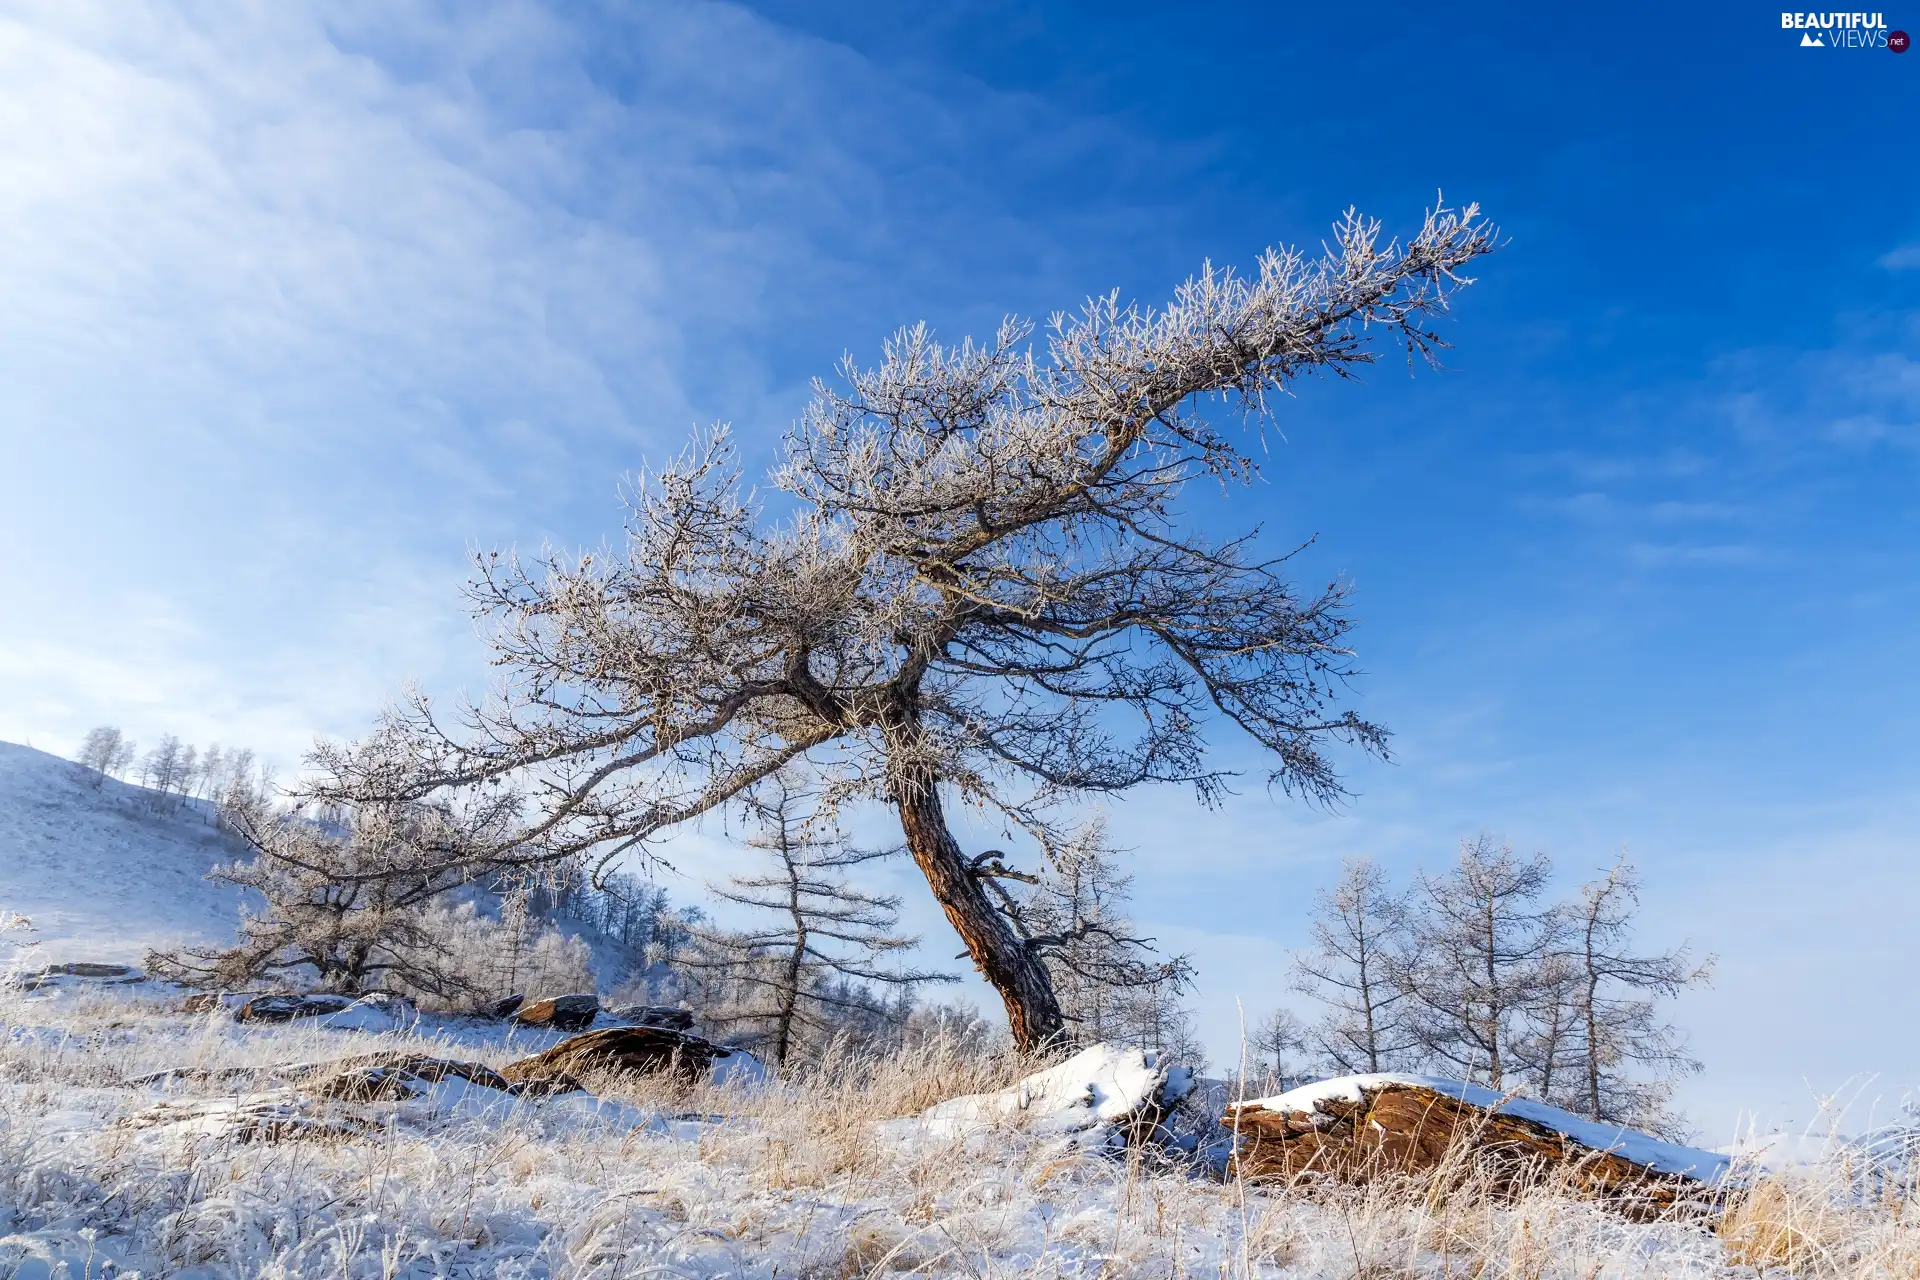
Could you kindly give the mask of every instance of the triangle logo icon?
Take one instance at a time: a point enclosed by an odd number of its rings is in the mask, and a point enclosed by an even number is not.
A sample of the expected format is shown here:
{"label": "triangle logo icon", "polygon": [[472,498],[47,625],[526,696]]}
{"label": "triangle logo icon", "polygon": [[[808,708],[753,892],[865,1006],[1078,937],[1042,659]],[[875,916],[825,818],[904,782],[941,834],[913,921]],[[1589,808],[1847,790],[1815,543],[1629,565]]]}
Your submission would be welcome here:
{"label": "triangle logo icon", "polygon": [[1825,47],[1823,38],[1810,33],[1804,33],[1799,47]]}

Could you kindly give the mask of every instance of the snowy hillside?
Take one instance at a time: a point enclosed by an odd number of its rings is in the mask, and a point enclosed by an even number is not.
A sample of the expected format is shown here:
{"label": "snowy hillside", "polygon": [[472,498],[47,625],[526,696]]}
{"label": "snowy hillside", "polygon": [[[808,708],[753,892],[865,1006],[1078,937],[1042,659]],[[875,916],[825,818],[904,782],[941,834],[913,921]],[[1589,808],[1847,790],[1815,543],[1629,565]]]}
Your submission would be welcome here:
{"label": "snowy hillside", "polygon": [[238,891],[206,882],[209,867],[240,855],[240,846],[210,826],[203,810],[154,811],[146,789],[99,777],[75,763],[29,747],[0,742],[0,911],[28,916],[36,930],[38,960],[85,959],[137,962],[146,948],[189,939],[226,940],[234,934],[242,899]]}

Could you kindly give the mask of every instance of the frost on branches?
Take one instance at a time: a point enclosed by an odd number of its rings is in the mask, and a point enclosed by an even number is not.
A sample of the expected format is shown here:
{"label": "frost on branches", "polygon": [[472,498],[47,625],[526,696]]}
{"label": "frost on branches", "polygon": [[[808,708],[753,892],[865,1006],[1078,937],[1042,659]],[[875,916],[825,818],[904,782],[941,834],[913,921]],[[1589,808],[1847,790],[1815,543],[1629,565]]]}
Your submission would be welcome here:
{"label": "frost on branches", "polygon": [[[603,553],[482,554],[470,598],[490,630],[502,679],[493,697],[449,721],[417,695],[387,717],[380,734],[407,747],[407,768],[366,770],[319,795],[406,802],[510,778],[538,805],[530,826],[491,852],[505,861],[556,861],[587,853],[611,861],[693,817],[738,803],[752,786],[803,756],[823,781],[823,804],[875,801],[896,812],[910,853],[980,971],[1001,993],[1017,1043],[1036,1047],[1067,1030],[1046,965],[999,908],[990,868],[961,848],[946,811],[954,800],[998,814],[1050,852],[1066,840],[1069,802],[1150,782],[1186,782],[1210,802],[1227,776],[1206,754],[1206,723],[1223,716],[1271,752],[1271,783],[1321,801],[1341,793],[1330,743],[1384,752],[1386,731],[1337,705],[1350,665],[1345,587],[1299,588],[1253,535],[1209,538],[1182,521],[1178,498],[1191,480],[1247,481],[1273,395],[1308,373],[1348,375],[1375,358],[1377,338],[1429,359],[1441,344],[1430,325],[1497,234],[1473,208],[1433,210],[1410,241],[1384,240],[1378,223],[1348,212],[1322,255],[1272,249],[1248,276],[1206,267],[1158,311],[1107,297],[1052,319],[1036,345],[1029,325],[1009,319],[989,344],[939,345],[923,326],[896,333],[876,369],[843,364],[839,386],[820,383],[770,475],[777,515],[746,484],[727,431],[705,433],[680,460],[636,482],[623,546]],[[1235,410],[1252,431],[1218,425]]]}

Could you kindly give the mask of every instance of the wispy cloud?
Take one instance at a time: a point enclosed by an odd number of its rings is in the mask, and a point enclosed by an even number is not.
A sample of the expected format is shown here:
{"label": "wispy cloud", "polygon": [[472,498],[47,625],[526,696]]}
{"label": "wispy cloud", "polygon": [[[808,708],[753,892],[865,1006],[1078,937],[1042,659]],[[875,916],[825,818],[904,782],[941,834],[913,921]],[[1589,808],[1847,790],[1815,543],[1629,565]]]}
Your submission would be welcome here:
{"label": "wispy cloud", "polygon": [[1881,256],[1877,261],[1881,267],[1892,270],[1920,269],[1920,241],[1898,247]]}
{"label": "wispy cloud", "polygon": [[[133,715],[78,672],[127,649],[181,699],[143,702],[156,722],[193,716],[198,685],[158,677],[157,665],[185,660],[121,602],[131,588],[160,590],[196,629],[196,660],[219,672],[254,667],[287,690],[282,736],[353,728],[374,710],[364,689],[418,675],[438,685],[476,678],[475,653],[451,604],[470,543],[597,540],[614,520],[616,480],[712,419],[745,419],[750,445],[797,410],[806,377],[966,285],[997,316],[987,280],[1041,276],[1054,238],[1018,226],[966,166],[1018,136],[1031,149],[1114,146],[1112,131],[1027,129],[1035,103],[963,85],[949,102],[838,47],[722,4],[555,10],[520,3],[333,10],[290,4],[214,14],[158,5],[34,4],[1,21],[0,216],[0,377],[10,389],[1,418],[0,541],[21,564],[0,629],[0,733],[79,733],[93,719]],[[321,696],[352,670],[355,698]],[[369,635],[367,618],[388,618],[394,634]]]}

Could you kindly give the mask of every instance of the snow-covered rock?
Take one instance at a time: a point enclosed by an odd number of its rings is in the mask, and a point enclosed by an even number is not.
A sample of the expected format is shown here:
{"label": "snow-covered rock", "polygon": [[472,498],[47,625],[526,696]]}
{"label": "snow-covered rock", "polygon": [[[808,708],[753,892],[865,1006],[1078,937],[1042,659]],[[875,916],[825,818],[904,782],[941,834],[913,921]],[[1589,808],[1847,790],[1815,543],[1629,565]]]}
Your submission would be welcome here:
{"label": "snow-covered rock", "polygon": [[1277,1095],[1229,1105],[1221,1123],[1235,1133],[1237,1168],[1249,1177],[1290,1179],[1305,1174],[1352,1179],[1425,1172],[1457,1165],[1490,1176],[1495,1187],[1516,1188],[1549,1167],[1570,1170],[1573,1181],[1591,1193],[1668,1203],[1678,1194],[1677,1182],[1717,1184],[1726,1177],[1730,1161],[1722,1154],[1682,1146],[1618,1125],[1593,1121],[1551,1106],[1443,1077],[1379,1073],[1334,1078]]}
{"label": "snow-covered rock", "polygon": [[678,1031],[690,1031],[693,1027],[695,1019],[693,1011],[673,1006],[639,1005],[627,1005],[604,1011],[609,1017],[637,1026],[662,1027]]}
{"label": "snow-covered rock", "polygon": [[355,1000],[343,1009],[319,1017],[314,1025],[333,1030],[345,1030],[372,1033],[385,1033],[406,1030],[418,1022],[418,1015],[411,1003],[402,997],[386,993],[373,993]]}
{"label": "snow-covered rock", "polygon": [[45,988],[96,985],[125,985],[146,982],[149,976],[142,970],[129,965],[97,962],[75,961],[50,965],[16,975],[9,979],[7,984],[28,990],[39,990]]}
{"label": "snow-covered rock", "polygon": [[1124,1148],[1130,1137],[1154,1126],[1193,1089],[1193,1077],[1186,1068],[1166,1066],[1157,1054],[1134,1047],[1103,1044],[1090,1047],[1059,1064],[1027,1077],[1011,1088],[994,1093],[964,1096],[940,1103],[918,1116],[886,1123],[887,1132],[902,1139],[920,1136],[955,1138],[1016,1125],[1036,1136],[1063,1139],[1076,1150]]}
{"label": "snow-covered rock", "polygon": [[[119,1127],[180,1139],[214,1139],[237,1143],[360,1138],[395,1128],[417,1133],[442,1131],[449,1124],[501,1125],[511,1119],[534,1120],[551,1130],[644,1131],[672,1138],[695,1140],[712,1125],[689,1117],[671,1117],[576,1090],[562,1093],[511,1080],[481,1064],[396,1051],[336,1061],[223,1073],[221,1079],[233,1092],[218,1097],[164,1099],[120,1119]],[[189,1069],[146,1077],[130,1083],[162,1088],[183,1082],[209,1083],[208,1075]]]}
{"label": "snow-covered rock", "polygon": [[342,1108],[317,1107],[313,1100],[294,1088],[281,1088],[224,1097],[162,1101],[118,1121],[119,1127],[135,1130],[152,1130],[165,1136],[185,1138],[214,1138],[234,1142],[273,1142],[318,1138],[348,1138],[370,1133],[377,1127],[362,1117]]}
{"label": "snow-covered rock", "polygon": [[234,1010],[234,1019],[241,1022],[277,1023],[340,1014],[355,1004],[353,997],[329,993],[262,995],[249,1000]]}

